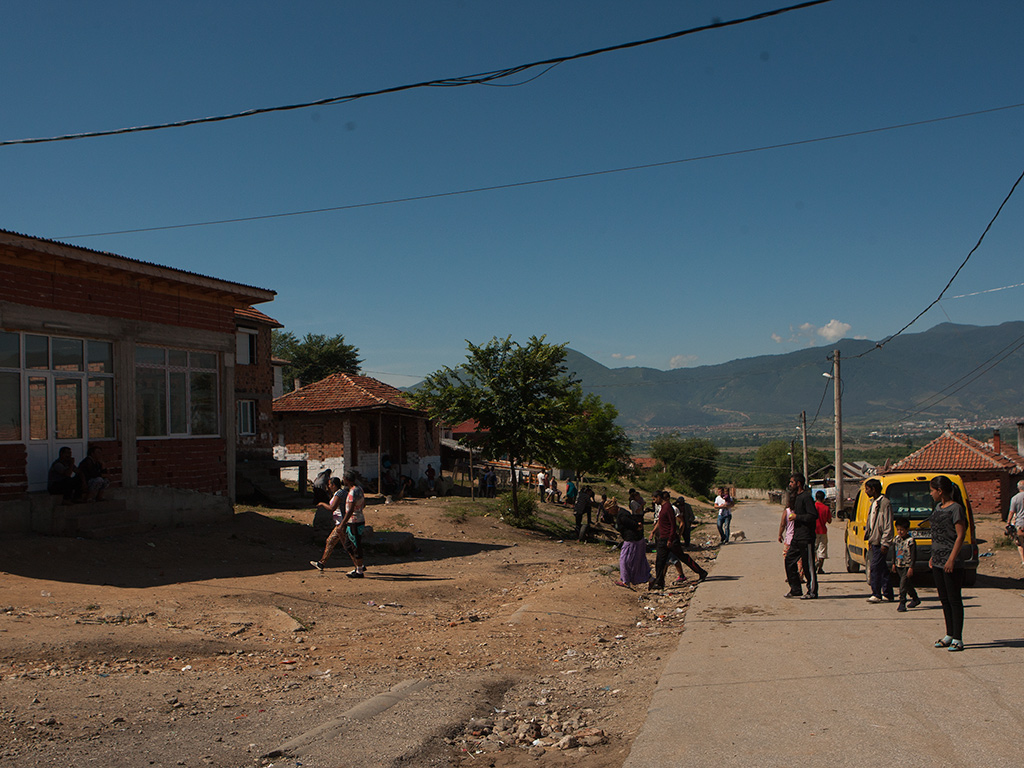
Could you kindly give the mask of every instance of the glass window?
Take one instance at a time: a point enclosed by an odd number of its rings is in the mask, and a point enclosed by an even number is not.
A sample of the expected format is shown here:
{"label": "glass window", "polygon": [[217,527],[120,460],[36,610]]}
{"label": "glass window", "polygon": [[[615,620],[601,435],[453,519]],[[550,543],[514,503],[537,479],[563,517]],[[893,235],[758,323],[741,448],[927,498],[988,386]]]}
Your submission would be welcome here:
{"label": "glass window", "polygon": [[6,332],[0,332],[0,368],[21,368],[20,351],[20,335],[16,333]]}
{"label": "glass window", "polygon": [[190,361],[191,368],[214,370],[217,368],[217,359],[216,354],[212,353],[196,352],[189,353]]}
{"label": "glass window", "polygon": [[83,435],[82,404],[82,394],[83,382],[82,378],[55,378],[54,383],[55,405],[55,437],[59,440],[73,440],[82,439]]}
{"label": "glass window", "polygon": [[88,431],[90,439],[115,438],[114,427],[114,396],[113,379],[109,377],[98,378],[91,377],[88,382]]}
{"label": "glass window", "polygon": [[256,434],[255,421],[255,401],[251,400],[240,400],[237,404],[237,431],[240,436],[250,436]]}
{"label": "glass window", "polygon": [[27,368],[32,369],[49,369],[49,338],[44,336],[25,335],[25,363]]}
{"label": "glass window", "polygon": [[47,381],[46,377],[29,377],[28,384],[29,416],[29,440],[46,440],[48,433],[48,414]]}
{"label": "glass window", "polygon": [[157,348],[137,346],[135,354],[136,358],[136,363],[142,365],[165,365],[165,350],[162,348]]}
{"label": "glass window", "polygon": [[21,429],[21,377],[19,372],[0,372],[0,441],[18,441],[22,440]]}
{"label": "glass window", "polygon": [[210,373],[192,372],[190,392],[191,400],[191,431],[193,435],[213,435],[218,433],[217,422],[217,405],[216,378],[215,374]]}
{"label": "glass window", "polygon": [[165,371],[161,369],[137,368],[136,373],[137,433],[141,436],[161,436],[167,434],[167,388]]}
{"label": "glass window", "polygon": [[61,371],[80,371],[84,369],[83,350],[83,341],[80,339],[52,338],[53,358],[53,369]]}
{"label": "glass window", "polygon": [[109,342],[95,341],[87,341],[88,371],[95,373],[113,373],[113,361],[112,344]]}
{"label": "glass window", "polygon": [[172,349],[168,351],[168,361],[169,365],[183,368],[188,366],[188,353],[183,350],[178,350]]}
{"label": "glass window", "polygon": [[187,373],[183,371],[170,371],[169,376],[170,434],[188,434],[188,396]]}

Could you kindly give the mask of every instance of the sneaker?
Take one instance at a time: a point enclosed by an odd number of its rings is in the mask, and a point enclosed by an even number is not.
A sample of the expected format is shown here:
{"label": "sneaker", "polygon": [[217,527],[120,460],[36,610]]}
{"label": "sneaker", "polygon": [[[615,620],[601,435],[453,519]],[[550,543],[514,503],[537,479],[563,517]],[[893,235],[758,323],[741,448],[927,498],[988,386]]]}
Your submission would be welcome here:
{"label": "sneaker", "polygon": [[364,578],[364,574],[356,570],[352,570],[345,575],[349,578]]}
{"label": "sneaker", "polygon": [[815,594],[809,593],[805,593],[800,599],[806,600],[817,599],[817,595]]}
{"label": "sneaker", "polygon": [[895,598],[893,596],[889,596],[884,598],[884,601],[890,603],[895,602]]}
{"label": "sneaker", "polygon": [[686,579],[682,577],[677,577],[673,582],[674,585],[682,585],[686,583]]}
{"label": "sneaker", "polygon": [[873,595],[867,599],[867,602],[871,603],[876,604],[883,602],[882,598],[881,598],[877,596]]}
{"label": "sneaker", "polygon": [[907,605],[902,603],[896,608],[897,612],[907,612]]}
{"label": "sneaker", "polygon": [[912,609],[917,607],[921,604],[921,600],[918,598],[914,598],[908,603],[907,608]]}
{"label": "sneaker", "polygon": [[310,560],[310,564],[318,570],[323,572],[324,566],[320,561],[316,560]]}
{"label": "sneaker", "polygon": [[709,576],[709,572],[705,571],[703,571],[698,577],[698,583],[704,582]]}
{"label": "sneaker", "polygon": [[802,594],[800,593],[789,592],[784,595],[784,598],[791,599],[797,599],[802,598]]}

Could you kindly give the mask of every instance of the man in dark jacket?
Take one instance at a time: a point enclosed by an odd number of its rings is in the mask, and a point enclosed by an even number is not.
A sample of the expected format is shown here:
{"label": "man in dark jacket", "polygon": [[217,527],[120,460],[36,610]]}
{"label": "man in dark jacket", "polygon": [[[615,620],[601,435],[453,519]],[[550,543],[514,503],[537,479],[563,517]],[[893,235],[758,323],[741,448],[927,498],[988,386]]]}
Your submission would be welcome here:
{"label": "man in dark jacket", "polygon": [[[814,548],[818,513],[811,494],[805,487],[805,477],[799,473],[791,475],[788,487],[790,499],[788,518],[794,522],[794,531],[792,541],[785,555],[785,567],[790,588],[785,597],[790,598],[815,599],[818,595],[817,575],[814,566]],[[808,592],[802,595],[802,587],[798,565],[801,560],[803,565],[803,571],[808,581]]]}

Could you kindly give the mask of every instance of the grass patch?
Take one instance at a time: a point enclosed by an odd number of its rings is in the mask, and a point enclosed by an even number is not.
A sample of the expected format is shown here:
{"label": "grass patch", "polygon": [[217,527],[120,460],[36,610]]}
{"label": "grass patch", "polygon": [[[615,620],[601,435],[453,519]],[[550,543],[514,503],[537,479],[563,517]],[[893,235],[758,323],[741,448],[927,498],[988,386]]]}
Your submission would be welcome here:
{"label": "grass patch", "polygon": [[1006,535],[1000,534],[994,538],[991,545],[994,550],[998,550],[1015,549],[1017,545],[1016,540]]}

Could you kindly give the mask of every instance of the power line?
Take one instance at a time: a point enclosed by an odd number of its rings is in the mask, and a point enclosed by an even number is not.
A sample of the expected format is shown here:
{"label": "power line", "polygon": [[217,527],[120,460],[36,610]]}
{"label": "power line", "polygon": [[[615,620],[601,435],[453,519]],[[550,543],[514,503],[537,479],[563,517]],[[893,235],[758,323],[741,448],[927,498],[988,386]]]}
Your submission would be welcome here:
{"label": "power line", "polygon": [[1014,193],[1024,176],[1024,171],[1022,171],[988,223],[978,240],[936,298],[910,321],[897,332],[877,343],[871,348],[860,354],[848,359],[855,359],[860,358],[876,350],[880,349],[905,331],[941,300],[956,278],[980,246],[993,225]]}
{"label": "power line", "polygon": [[517,85],[523,85],[541,76],[558,64],[607,53],[619,51],[671,40],[713,29],[730,27],[828,3],[833,0],[809,0],[811,1],[727,21],[720,21],[655,37],[600,48],[588,51],[471,75],[431,80],[287,105],[249,109],[240,112],[147,125],[46,137],[5,140],[0,141],[0,147],[21,144],[36,144],[144,132],[238,119],[276,112],[290,111],[349,102],[359,99],[428,87],[459,87],[469,85],[495,85],[495,81],[539,67],[547,67],[543,72]]}
{"label": "power line", "polygon": [[489,192],[664,167],[681,164],[725,158],[862,136],[977,116],[1024,107],[1023,102],[1015,104],[891,125],[755,147],[636,165],[571,174],[450,191],[303,210],[177,224],[109,231],[57,236],[57,240],[73,240],[94,237],[120,235],[247,222],[375,207]]}

